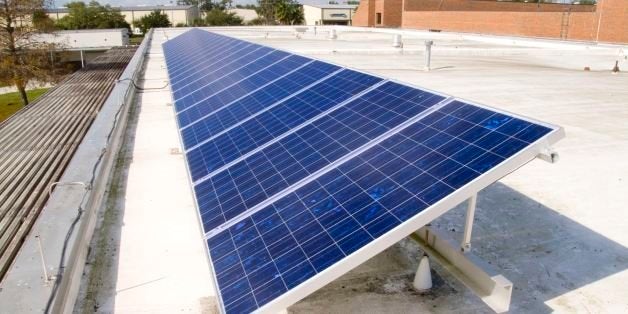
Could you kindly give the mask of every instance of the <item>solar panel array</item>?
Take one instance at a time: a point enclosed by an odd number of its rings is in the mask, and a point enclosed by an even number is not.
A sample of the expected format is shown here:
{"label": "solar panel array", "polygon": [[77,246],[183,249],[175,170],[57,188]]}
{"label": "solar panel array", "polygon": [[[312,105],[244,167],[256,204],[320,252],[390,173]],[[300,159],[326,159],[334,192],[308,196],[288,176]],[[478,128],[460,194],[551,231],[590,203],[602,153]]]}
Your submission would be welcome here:
{"label": "solar panel array", "polygon": [[527,149],[557,129],[441,95],[360,72],[206,31],[193,29],[163,44],[183,144],[223,311],[230,313],[251,312],[280,299],[289,291],[301,288],[325,270],[352,257],[354,253],[386,237],[387,233],[428,210],[466,185],[488,173],[513,156]]}

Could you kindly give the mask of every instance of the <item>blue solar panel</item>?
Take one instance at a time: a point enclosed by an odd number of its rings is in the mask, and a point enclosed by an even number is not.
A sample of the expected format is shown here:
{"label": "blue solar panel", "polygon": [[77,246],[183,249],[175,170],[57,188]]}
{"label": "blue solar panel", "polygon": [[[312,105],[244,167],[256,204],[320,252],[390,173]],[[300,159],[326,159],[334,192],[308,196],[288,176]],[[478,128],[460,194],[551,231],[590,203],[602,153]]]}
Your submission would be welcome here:
{"label": "blue solar panel", "polygon": [[[501,125],[508,117],[463,103],[455,102],[446,106],[306,185],[258,211],[229,228],[210,238],[208,244],[222,298],[227,312],[246,312],[256,309],[284,292],[297,286],[424,210],[511,156],[512,152],[501,150],[511,142],[528,144],[549,133],[551,129],[521,121]],[[450,136],[459,128],[468,124],[487,130],[485,135],[472,143]]]}
{"label": "blue solar panel", "polygon": [[287,53],[266,49],[258,49],[250,53],[254,54],[260,54],[262,57],[252,60],[245,60],[239,59],[221,67],[221,68],[206,75],[199,79],[187,84],[174,92],[175,100],[175,108],[180,111],[195,105],[225,88],[275,63],[287,57]]}
{"label": "blue solar panel", "polygon": [[[214,112],[224,107],[237,99],[244,97],[262,87],[267,90],[266,85],[277,79],[282,78],[287,74],[307,64],[312,61],[299,56],[291,56],[276,63],[234,84],[211,96],[206,98],[194,105],[189,106],[184,110],[179,112],[177,117],[180,127],[185,127]],[[318,72],[325,71],[328,67],[313,71],[312,76],[317,76]],[[306,76],[311,74],[302,72]],[[311,66],[306,69],[311,69]]]}
{"label": "blue solar panel", "polygon": [[[272,82],[260,89],[250,94],[246,94],[224,108],[213,109],[208,105],[197,106],[189,109],[179,115],[180,125],[187,125],[181,128],[182,137],[185,148],[188,149],[202,141],[207,139],[232,126],[236,123],[248,118],[259,112],[279,103],[283,99],[292,95],[303,88],[337,71],[339,67],[316,61],[307,64],[293,72]],[[186,123],[193,118],[188,118],[192,113],[201,118],[191,123]],[[182,121],[184,114],[187,120]]]}
{"label": "blue solar panel", "polygon": [[[393,236],[400,238],[395,232],[409,223],[420,222],[421,212],[432,210],[459,193],[468,193],[468,188],[495,172],[513,170],[527,160],[513,159],[532,149],[538,150],[540,142],[560,130],[427,91],[388,81],[369,75],[224,36],[192,29],[163,45],[174,94],[176,111],[198,208],[206,237],[222,308],[228,313],[245,313],[261,308],[283,297],[284,293],[320,279],[319,275],[334,265],[376,254],[382,247],[375,244]],[[512,160],[518,160],[514,166],[507,163]]]}
{"label": "blue solar panel", "polygon": [[[218,57],[196,60],[194,67],[186,66],[181,66],[179,71],[173,71],[171,78],[174,82],[172,90],[174,91],[176,97],[183,95],[181,89],[192,83],[199,81],[210,81],[218,74],[224,74],[228,70],[239,67],[270,51],[271,50],[250,44],[240,44],[238,45],[232,45],[217,55]],[[189,89],[186,91],[192,91],[195,89]]]}
{"label": "blue solar panel", "polygon": [[223,166],[250,152],[256,148],[278,137],[312,118],[350,98],[354,95],[370,87],[382,79],[350,70],[345,70],[286,100],[280,105],[269,110],[215,138],[203,143],[187,152],[187,157],[190,167],[190,172],[193,180],[198,180]]}
{"label": "blue solar panel", "polygon": [[[168,65],[170,74],[174,77],[180,75],[184,72],[190,72],[198,69],[190,66],[200,63],[214,62],[216,59],[225,57],[225,55],[216,53],[218,49],[224,48],[223,53],[229,53],[229,51],[233,51],[249,45],[251,45],[243,42],[232,43],[234,42],[231,40],[226,40],[216,39],[216,40],[193,47],[187,47],[183,46],[166,49],[169,54],[173,56],[181,56],[180,58],[172,57]],[[195,53],[185,52],[190,49]],[[199,42],[195,40],[190,41]],[[214,53],[211,55],[207,54]]]}
{"label": "blue solar panel", "polygon": [[[168,66],[170,70],[175,70],[179,67],[183,67],[191,65],[194,60],[211,58],[217,55],[211,55],[207,56],[207,53],[215,52],[214,50],[222,47],[229,42],[234,42],[234,39],[216,34],[202,34],[202,31],[194,30],[181,35],[180,35],[177,41],[186,41],[185,45],[176,44],[176,41],[166,42],[163,46],[164,52],[169,55]],[[244,43],[240,41],[236,41],[239,43]]]}
{"label": "blue solar panel", "polygon": [[326,166],[443,100],[443,97],[394,83],[388,82],[317,121],[293,133],[270,146],[195,186],[195,190],[204,227],[207,232],[242,213],[268,198]]}
{"label": "blue solar panel", "polygon": [[[179,79],[190,78],[192,74],[196,74],[202,74],[208,70],[215,66],[219,66],[228,64],[239,59],[254,50],[262,48],[262,47],[248,43],[242,42],[235,42],[231,40],[219,42],[209,46],[201,47],[197,48],[198,53],[191,55],[187,53],[180,53],[187,57],[177,62],[169,62],[169,76],[174,79]],[[182,82],[176,82],[178,86],[175,86],[174,90],[178,89],[179,84],[184,85],[190,82],[184,81]],[[200,75],[198,79],[203,77]],[[173,52],[171,55],[175,55]]]}
{"label": "blue solar panel", "polygon": [[[168,65],[169,69],[176,70],[187,70],[197,62],[205,60],[209,60],[222,57],[219,53],[236,46],[243,45],[252,45],[249,43],[229,37],[220,35],[214,33],[204,34],[205,32],[198,30],[193,30],[179,36],[176,41],[171,41],[167,42],[163,45],[165,53],[169,55]],[[183,45],[179,42],[186,42]]]}

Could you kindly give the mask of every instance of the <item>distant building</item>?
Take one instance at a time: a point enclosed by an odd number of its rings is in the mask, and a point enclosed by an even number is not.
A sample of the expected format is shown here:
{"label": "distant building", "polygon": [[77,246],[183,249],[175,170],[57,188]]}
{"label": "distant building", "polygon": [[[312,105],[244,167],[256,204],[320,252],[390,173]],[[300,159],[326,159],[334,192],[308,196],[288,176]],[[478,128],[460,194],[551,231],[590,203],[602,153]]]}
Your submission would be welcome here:
{"label": "distant building", "polygon": [[34,35],[38,42],[53,43],[60,45],[60,50],[64,51],[63,57],[64,61],[79,61],[83,64],[89,62],[106,51],[114,47],[129,45],[129,37],[127,29],[100,29],[78,30],[71,30],[57,31],[53,33],[46,33]]}
{"label": "distant building", "polygon": [[[126,21],[131,25],[133,25],[133,21],[138,20],[142,17],[149,14],[155,10],[159,10],[166,14],[173,26],[180,24],[190,25],[194,19],[199,18],[199,11],[197,7],[192,5],[183,5],[179,6],[138,6],[116,7],[125,18]],[[57,20],[69,14],[69,10],[66,8],[55,8],[45,10],[53,20]]]}
{"label": "distant building", "polygon": [[51,34],[40,34],[36,35],[38,41],[52,43],[60,44],[64,50],[105,50],[114,47],[128,45],[129,43],[128,30],[123,28],[119,29],[101,29],[79,30],[71,30],[57,31]]}
{"label": "distant building", "polygon": [[245,24],[257,18],[258,16],[255,10],[251,9],[244,9],[237,8],[233,9],[229,9],[229,12],[231,12],[235,13],[238,17],[242,18],[242,19]]}
{"label": "distant building", "polygon": [[389,28],[396,27],[418,29],[534,37],[568,40],[628,43],[628,0],[601,0],[595,5],[577,4],[585,1],[555,0],[549,3],[503,1],[441,0],[406,1],[402,0],[361,0],[353,21],[353,26],[385,27]]}
{"label": "distant building", "polygon": [[352,25],[352,21],[357,5],[324,5],[304,4],[303,7],[305,23],[307,25]]}

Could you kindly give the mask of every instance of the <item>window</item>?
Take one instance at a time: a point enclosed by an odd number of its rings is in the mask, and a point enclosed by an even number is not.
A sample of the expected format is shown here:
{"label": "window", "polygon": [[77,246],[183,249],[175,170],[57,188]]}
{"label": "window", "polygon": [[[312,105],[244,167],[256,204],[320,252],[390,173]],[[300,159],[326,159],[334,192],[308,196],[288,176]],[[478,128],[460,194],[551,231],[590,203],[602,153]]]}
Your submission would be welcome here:
{"label": "window", "polygon": [[376,13],[376,23],[377,25],[381,25],[382,23],[382,13]]}

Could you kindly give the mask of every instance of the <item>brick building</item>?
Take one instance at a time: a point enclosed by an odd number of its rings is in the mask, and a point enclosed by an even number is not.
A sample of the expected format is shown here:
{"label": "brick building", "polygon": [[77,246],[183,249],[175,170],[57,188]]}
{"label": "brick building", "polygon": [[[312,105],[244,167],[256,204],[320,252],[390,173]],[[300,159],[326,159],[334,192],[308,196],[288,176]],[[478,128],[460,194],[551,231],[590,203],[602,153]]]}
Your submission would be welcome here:
{"label": "brick building", "polygon": [[628,43],[628,0],[598,0],[598,5],[570,5],[566,4],[509,2],[489,0],[362,0],[353,19],[353,26],[394,27],[421,29],[434,29],[448,31],[549,38],[572,40],[610,42],[615,43]]}

